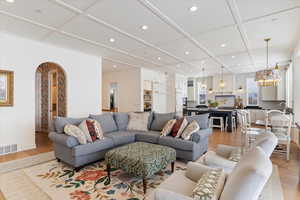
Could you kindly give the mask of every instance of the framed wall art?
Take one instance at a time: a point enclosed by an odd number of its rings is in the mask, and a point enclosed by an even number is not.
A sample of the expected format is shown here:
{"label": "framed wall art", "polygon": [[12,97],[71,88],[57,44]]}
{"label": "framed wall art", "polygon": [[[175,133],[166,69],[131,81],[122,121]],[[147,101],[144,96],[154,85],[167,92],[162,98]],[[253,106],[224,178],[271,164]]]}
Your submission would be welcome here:
{"label": "framed wall art", "polygon": [[5,70],[0,70],[0,107],[7,106],[13,106],[13,101],[14,103],[13,97],[14,91],[14,72]]}

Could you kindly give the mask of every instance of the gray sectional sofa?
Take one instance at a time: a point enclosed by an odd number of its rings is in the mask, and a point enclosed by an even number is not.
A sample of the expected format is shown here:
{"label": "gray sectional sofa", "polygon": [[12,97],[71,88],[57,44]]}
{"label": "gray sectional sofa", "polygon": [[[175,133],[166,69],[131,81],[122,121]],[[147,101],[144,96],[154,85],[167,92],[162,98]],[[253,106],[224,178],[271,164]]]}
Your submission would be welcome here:
{"label": "gray sectional sofa", "polygon": [[199,124],[201,128],[199,131],[193,134],[191,140],[184,140],[179,138],[175,138],[171,136],[160,137],[160,132],[167,121],[176,117],[174,113],[158,114],[160,113],[151,113],[149,117],[148,126],[149,131],[127,131],[128,120],[128,113],[105,113],[100,115],[90,115],[89,118],[95,119],[100,123],[104,133],[105,139],[101,140],[97,140],[93,143],[91,143],[80,145],[78,141],[75,137],[64,134],[64,125],[69,124],[78,125],[87,118],[70,118],[60,117],[56,118],[54,122],[55,132],[49,133],[49,138],[53,141],[55,154],[56,158],[78,169],[83,166],[90,163],[103,159],[106,152],[115,147],[139,141],[151,143],[168,146],[174,148],[177,153],[177,157],[186,160],[195,160],[197,159],[208,150],[208,136],[213,132],[208,126],[208,114],[193,116],[188,116],[187,119],[189,122],[196,120]]}

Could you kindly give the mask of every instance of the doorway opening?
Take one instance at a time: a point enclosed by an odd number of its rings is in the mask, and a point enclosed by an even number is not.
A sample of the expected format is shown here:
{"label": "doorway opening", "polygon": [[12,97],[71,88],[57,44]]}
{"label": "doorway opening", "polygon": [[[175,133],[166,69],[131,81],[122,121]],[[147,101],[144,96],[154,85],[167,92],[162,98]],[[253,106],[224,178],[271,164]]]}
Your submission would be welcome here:
{"label": "doorway opening", "polygon": [[[35,105],[36,121],[35,125],[36,135],[36,140],[42,137],[39,133],[47,133],[54,130],[53,121],[57,116],[65,117],[67,113],[66,100],[66,76],[64,70],[58,65],[54,63],[50,62],[46,62],[39,65],[36,71],[35,92]],[[37,145],[39,144],[39,141],[36,141]],[[43,135],[47,134],[42,134]]]}
{"label": "doorway opening", "polygon": [[118,83],[111,83],[110,86],[110,99],[109,97],[110,101],[109,100],[110,104],[111,105],[109,105],[111,113],[112,112],[118,112]]}

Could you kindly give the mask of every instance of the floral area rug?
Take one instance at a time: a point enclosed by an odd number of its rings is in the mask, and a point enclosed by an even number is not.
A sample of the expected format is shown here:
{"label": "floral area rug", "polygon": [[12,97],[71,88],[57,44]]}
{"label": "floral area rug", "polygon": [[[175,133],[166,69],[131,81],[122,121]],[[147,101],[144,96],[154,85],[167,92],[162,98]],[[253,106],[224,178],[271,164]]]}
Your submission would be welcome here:
{"label": "floral area rug", "polygon": [[[68,200],[66,199],[79,200],[92,200],[96,199],[103,200],[142,200],[146,198],[143,192],[143,186],[141,178],[134,177],[118,169],[111,169],[111,180],[107,176],[105,162],[99,162],[88,166],[77,172],[62,163],[58,163],[56,160],[22,170],[30,179],[36,185],[52,199],[61,199]],[[171,171],[170,166],[157,173],[152,177],[148,179],[147,190],[147,195],[149,194],[167,178],[171,175]],[[185,170],[185,164],[176,162],[176,170]]]}

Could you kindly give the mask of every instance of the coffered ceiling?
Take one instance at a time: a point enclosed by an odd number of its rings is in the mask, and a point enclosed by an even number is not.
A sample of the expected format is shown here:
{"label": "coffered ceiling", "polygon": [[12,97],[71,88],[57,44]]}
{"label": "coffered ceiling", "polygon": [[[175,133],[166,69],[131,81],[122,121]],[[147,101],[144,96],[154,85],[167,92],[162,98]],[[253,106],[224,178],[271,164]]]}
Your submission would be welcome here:
{"label": "coffered ceiling", "polygon": [[12,33],[32,39],[104,57],[103,70],[108,71],[138,67],[144,67],[162,70],[173,70],[191,76],[201,75],[201,68],[205,66],[205,75],[220,73],[220,66],[225,66],[226,72],[231,73],[251,72],[265,67],[265,45],[263,38],[272,37],[270,45],[271,63],[284,62],[290,59],[292,51],[300,38],[300,0],[17,0],[13,3],[9,3],[5,0],[0,0],[0,31]]}

